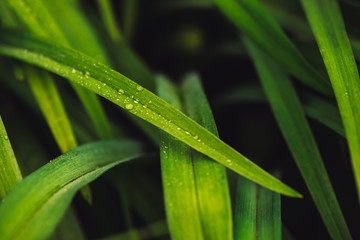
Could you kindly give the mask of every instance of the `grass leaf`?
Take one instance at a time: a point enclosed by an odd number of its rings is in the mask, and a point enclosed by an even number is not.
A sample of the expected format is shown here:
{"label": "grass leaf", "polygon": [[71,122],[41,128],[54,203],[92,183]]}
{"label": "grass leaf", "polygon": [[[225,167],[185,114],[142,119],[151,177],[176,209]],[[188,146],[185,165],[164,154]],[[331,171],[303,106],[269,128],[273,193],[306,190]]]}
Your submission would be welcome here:
{"label": "grass leaf", "polygon": [[[192,162],[195,179],[196,188],[202,226],[205,239],[229,239],[233,239],[231,204],[225,167],[196,151],[192,151]],[[186,76],[182,85],[182,90],[184,101],[184,105],[188,116],[217,136],[218,134],[214,118],[200,81],[198,76],[194,73]]]}
{"label": "grass leaf", "polygon": [[117,72],[109,68],[97,61],[77,51],[50,44],[32,37],[10,31],[3,31],[0,38],[0,53],[4,55],[10,56],[39,66],[66,78],[102,96],[128,111],[165,131],[197,150],[226,166],[239,174],[244,176],[270,189],[284,194],[289,196],[300,197],[301,195],[278,180],[263,170],[201,126],[189,118],[184,114],[146,89]]}
{"label": "grass leaf", "polygon": [[360,108],[360,80],[358,71],[354,57],[345,28],[339,7],[337,1],[333,0],[328,0],[324,1],[320,0],[302,0],[302,3],[318,44],[322,56],[329,75],[338,104],[348,141],[355,179],[357,186],[358,195],[360,199]]}
{"label": "grass leaf", "polygon": [[[105,141],[88,144],[74,149],[52,161],[28,176],[13,189],[3,201],[0,207],[0,231],[2,234],[2,239],[44,239],[50,235],[60,220],[71,201],[74,195],[79,188],[94,180],[110,168],[137,157],[141,155],[141,149],[138,143],[131,141]],[[48,224],[44,227],[44,222]]]}
{"label": "grass leaf", "polygon": [[77,146],[74,134],[68,118],[64,108],[58,91],[52,78],[49,73],[40,69],[36,69],[32,66],[26,66],[26,72],[28,81],[34,95],[44,115],[56,141],[58,145],[63,153]]}
{"label": "grass leaf", "polygon": [[290,41],[280,27],[270,15],[257,0],[213,0],[214,2],[231,21],[242,31],[272,57],[278,61],[286,70],[305,84],[323,93],[331,94],[331,90],[330,85],[325,77],[316,72],[297,49],[294,44]]}
{"label": "grass leaf", "polygon": [[314,138],[309,127],[295,90],[290,81],[289,77],[267,56],[260,50],[249,40],[245,38],[245,43],[248,48],[257,70],[264,90],[269,100],[276,119],[295,160],[321,216],[331,236],[335,239],[351,239],[350,234],[329,179]]}
{"label": "grass leaf", "polygon": [[[166,214],[170,233],[172,239],[182,239],[197,240],[206,239],[203,232],[200,213],[200,210],[195,182],[195,176],[190,147],[183,143],[162,130],[161,135],[160,152],[162,176]],[[167,80],[163,77],[158,77],[157,82],[159,96],[166,100],[178,109],[182,108],[180,99],[175,87]]]}
{"label": "grass leaf", "polygon": [[234,228],[235,236],[234,240],[256,240],[256,217],[257,195],[257,187],[255,183],[251,182],[246,179],[242,177],[238,177],[236,196],[235,219],[235,224]]}
{"label": "grass leaf", "polygon": [[4,124],[0,115],[0,200],[5,197],[10,190],[22,179],[22,176],[16,159],[12,148]]}

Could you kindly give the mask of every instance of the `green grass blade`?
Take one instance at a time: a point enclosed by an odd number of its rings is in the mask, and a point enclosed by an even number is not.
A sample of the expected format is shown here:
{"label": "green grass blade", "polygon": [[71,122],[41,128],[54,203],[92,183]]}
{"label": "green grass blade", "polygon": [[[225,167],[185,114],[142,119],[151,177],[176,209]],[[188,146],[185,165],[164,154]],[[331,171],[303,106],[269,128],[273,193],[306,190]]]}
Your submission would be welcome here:
{"label": "green grass blade", "polygon": [[114,12],[112,11],[112,7],[110,1],[108,0],[97,0],[97,4],[105,27],[112,41],[116,43],[121,41],[122,39],[122,35],[120,32],[115,20]]}
{"label": "green grass blade", "polygon": [[256,184],[240,176],[237,183],[236,201],[235,214],[235,224],[234,226],[235,240],[256,240],[256,218],[257,196],[257,188]]}
{"label": "green grass blade", "polygon": [[0,200],[4,198],[7,194],[17,183],[21,181],[22,177],[19,167],[12,148],[4,124],[0,115]]}
{"label": "green grass blade", "polygon": [[[230,198],[225,167],[196,151],[192,151],[192,163],[195,176],[195,181],[197,192],[197,196],[199,204],[202,227],[205,239],[229,239],[233,239],[232,218]],[[217,136],[218,134],[212,112],[202,87],[198,76],[194,73],[186,76],[183,83],[182,88],[184,103],[188,116]]]}
{"label": "green grass blade", "polygon": [[[161,136],[160,150],[162,178],[164,193],[165,207],[170,234],[172,239],[184,239],[195,240],[206,239],[203,233],[196,187],[195,182],[195,176],[190,147],[183,143],[167,133],[162,131]],[[180,99],[174,86],[163,77],[158,77],[157,82],[159,96],[166,100],[178,109],[182,108]]]}
{"label": "green grass blade", "polygon": [[[30,1],[17,0],[8,2],[21,21],[30,31],[39,36],[48,37],[65,46],[70,46],[85,52],[90,55],[107,64],[105,53],[100,47],[95,35],[92,30],[86,22],[84,16],[82,16],[77,6],[70,1]],[[111,138],[110,126],[99,101],[95,95],[85,89],[74,86],[75,90],[92,120],[98,135],[102,138]],[[82,36],[87,36],[87,40],[84,42]]]}
{"label": "green grass blade", "polygon": [[48,43],[29,36],[7,31],[2,31],[0,37],[0,53],[9,56],[37,65],[66,78],[100,95],[132,113],[165,131],[178,139],[236,172],[270,189],[289,196],[300,197],[301,195],[266,172],[229,146],[214,135],[181,112],[149,91],[126,77],[95,60],[81,53],[71,49],[68,49]]}
{"label": "green grass blade", "polygon": [[360,198],[360,108],[360,80],[358,71],[350,44],[346,32],[339,7],[337,2],[333,0],[320,1],[316,0],[306,1],[308,0],[302,0],[302,3],[318,44],[322,56],[330,78],[339,107],[345,130],[348,141],[355,179],[359,198]]}
{"label": "green grass blade", "polygon": [[289,77],[266,55],[253,44],[247,38],[245,42],[253,59],[261,81],[264,90],[269,100],[273,111],[282,132],[308,188],[322,218],[331,236],[335,239],[351,239],[350,234],[329,179],[314,138],[311,132],[295,90],[290,81]]}
{"label": "green grass blade", "polygon": [[278,61],[287,71],[307,85],[323,93],[331,94],[331,89],[327,79],[315,71],[293,44],[287,37],[280,27],[266,10],[261,5],[257,0],[212,0],[232,22],[242,31],[255,42],[272,57]]}
{"label": "green grass blade", "polygon": [[40,107],[43,114],[47,121],[55,139],[62,152],[66,152],[71,149],[77,146],[76,140],[69,120],[66,113],[62,103],[61,99],[54,82],[49,73],[39,69],[36,69],[32,66],[26,66],[27,79],[37,101]]}
{"label": "green grass blade", "polygon": [[282,227],[281,218],[281,199],[280,195],[265,188],[259,187],[258,191],[257,214],[257,238],[264,240],[281,240],[281,225]]}
{"label": "green grass blade", "polygon": [[[0,207],[0,231],[2,234],[2,239],[44,239],[50,235],[54,229],[69,205],[74,195],[79,188],[94,180],[110,168],[139,156],[141,153],[141,149],[138,143],[131,141],[105,141],[84,145],[74,149],[47,164],[35,172],[31,174],[18,184],[14,188],[3,201]],[[42,223],[47,222],[46,228]]]}

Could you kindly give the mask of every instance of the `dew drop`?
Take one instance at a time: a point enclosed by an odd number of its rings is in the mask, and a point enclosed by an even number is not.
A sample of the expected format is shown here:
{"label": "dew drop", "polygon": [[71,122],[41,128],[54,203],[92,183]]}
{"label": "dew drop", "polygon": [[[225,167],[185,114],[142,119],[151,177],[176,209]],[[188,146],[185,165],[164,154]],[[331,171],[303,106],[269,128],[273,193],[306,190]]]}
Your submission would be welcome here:
{"label": "dew drop", "polygon": [[72,73],[76,73],[76,71],[73,67],[72,72]]}
{"label": "dew drop", "polygon": [[136,104],[139,103],[138,100],[134,100],[135,105]]}
{"label": "dew drop", "polygon": [[137,85],[137,90],[140,91],[144,90],[143,89],[143,87],[139,85],[138,87]]}
{"label": "dew drop", "polygon": [[6,135],[4,135],[4,139],[7,140],[8,140],[8,136]]}
{"label": "dew drop", "polygon": [[118,92],[118,94],[122,95],[123,94],[126,92],[122,89],[119,89]]}
{"label": "dew drop", "polygon": [[133,104],[129,103],[130,104],[126,104],[125,108],[129,110],[133,109],[134,105],[133,107]]}
{"label": "dew drop", "polygon": [[129,97],[132,99],[135,97],[133,95]]}
{"label": "dew drop", "polygon": [[185,134],[190,135],[190,133],[186,131],[185,130]]}
{"label": "dew drop", "polygon": [[194,139],[197,140],[198,138],[197,134],[195,137],[194,135]]}
{"label": "dew drop", "polygon": [[147,105],[143,105],[143,108],[147,108]]}
{"label": "dew drop", "polygon": [[149,99],[148,104],[151,104],[153,102],[150,100]]}
{"label": "dew drop", "polygon": [[180,126],[179,128],[178,126],[177,130],[181,130]]}

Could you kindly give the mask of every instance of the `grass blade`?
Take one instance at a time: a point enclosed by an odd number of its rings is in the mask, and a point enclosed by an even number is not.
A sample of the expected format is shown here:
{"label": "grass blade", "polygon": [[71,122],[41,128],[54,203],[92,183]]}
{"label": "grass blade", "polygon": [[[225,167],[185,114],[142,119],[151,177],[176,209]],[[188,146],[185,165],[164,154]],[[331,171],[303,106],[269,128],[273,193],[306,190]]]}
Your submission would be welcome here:
{"label": "grass blade", "polygon": [[[194,166],[192,160],[190,147],[176,139],[167,133],[162,131],[161,136],[160,153],[161,161],[162,177],[164,192],[165,207],[170,234],[172,239],[184,239],[195,240],[206,239],[203,233],[196,187],[195,182]],[[176,108],[181,109],[181,103],[175,88],[163,77],[157,78],[158,92],[159,96],[171,103]]]}
{"label": "grass blade", "polygon": [[316,0],[312,1],[302,0],[302,3],[318,44],[322,56],[330,78],[339,107],[345,130],[348,141],[355,179],[359,198],[360,198],[360,128],[358,127],[360,124],[360,80],[358,71],[353,54],[345,28],[337,1],[332,0],[322,1]]}
{"label": "grass blade", "polygon": [[[3,201],[0,207],[0,231],[2,234],[2,239],[38,239],[44,239],[49,236],[69,205],[74,195],[79,188],[94,180],[110,168],[139,156],[141,153],[141,148],[136,142],[128,141],[105,141],[84,145],[74,149],[52,161],[27,177],[14,188]],[[45,229],[43,225],[45,221],[47,225]]]}
{"label": "grass blade", "polygon": [[[192,151],[192,162],[197,192],[197,196],[199,204],[202,227],[205,239],[229,239],[233,239],[232,218],[230,198],[225,167],[196,151]],[[193,73],[186,76],[183,83],[182,88],[186,111],[188,116],[203,126],[215,135],[218,136],[215,122],[208,102],[200,82],[199,77]]]}
{"label": "grass blade", "polygon": [[261,5],[257,0],[213,0],[214,2],[231,21],[242,31],[256,43],[272,57],[278,61],[283,67],[302,82],[307,85],[323,93],[331,94],[331,89],[327,79],[315,71],[296,48],[294,44],[290,41],[280,27],[266,10]]}
{"label": "grass blade", "polygon": [[[92,29],[86,24],[85,19],[80,13],[76,6],[70,1],[31,1],[31,3],[28,1],[17,0],[13,1],[7,1],[22,22],[30,31],[39,36],[46,37],[50,37],[55,41],[65,46],[71,46],[79,49],[107,64],[104,51],[100,48]],[[98,135],[102,138],[110,138],[111,136],[110,126],[100,103],[95,95],[85,89],[72,85],[88,113],[97,131]],[[84,40],[78,36],[87,36],[87,41],[82,41]],[[69,26],[74,26],[71,28],[67,27]]]}
{"label": "grass blade", "polygon": [[32,37],[13,32],[3,31],[0,37],[0,53],[9,56],[37,65],[66,78],[102,96],[139,117],[158,127],[197,150],[226,166],[239,174],[244,176],[270,189],[289,196],[300,197],[301,195],[276,179],[229,146],[204,128],[189,118],[184,114],[146,89],[117,72],[109,68],[97,61],[77,51],[50,44]]}
{"label": "grass blade", "polygon": [[26,66],[26,70],[28,81],[36,99],[40,107],[43,114],[47,121],[55,139],[58,145],[63,153],[77,146],[74,134],[60,97],[54,82],[49,73],[42,70],[36,69],[32,66]]}
{"label": "grass blade", "polygon": [[308,188],[318,210],[331,236],[335,239],[351,239],[349,231],[343,216],[323,163],[315,141],[307,122],[295,90],[290,81],[289,77],[268,57],[251,42],[246,39],[245,43],[248,48],[257,70],[264,90],[270,102],[273,111],[282,132]]}
{"label": "grass blade", "polygon": [[243,177],[239,177],[237,184],[236,200],[235,215],[235,224],[234,228],[235,236],[235,240],[256,240],[256,217],[257,195],[257,187],[255,183],[249,181]]}
{"label": "grass blade", "polygon": [[4,124],[0,115],[0,200],[4,198],[7,194],[17,183],[21,181],[22,177],[19,167],[12,148]]}
{"label": "grass blade", "polygon": [[281,240],[281,224],[282,226],[281,219],[281,199],[280,195],[265,188],[259,187],[258,191],[257,214],[257,238],[264,240]]}

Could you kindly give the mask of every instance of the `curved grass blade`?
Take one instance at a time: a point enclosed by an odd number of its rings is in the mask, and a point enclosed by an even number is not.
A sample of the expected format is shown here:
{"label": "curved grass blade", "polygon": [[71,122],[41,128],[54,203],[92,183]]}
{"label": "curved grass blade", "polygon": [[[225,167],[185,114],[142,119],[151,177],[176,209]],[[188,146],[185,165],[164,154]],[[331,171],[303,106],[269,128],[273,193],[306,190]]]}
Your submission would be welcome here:
{"label": "curved grass blade", "polygon": [[16,184],[22,180],[22,176],[16,159],[12,148],[4,124],[0,115],[0,200],[4,198],[7,194]]}
{"label": "curved grass blade", "polygon": [[289,77],[267,56],[260,50],[249,40],[245,38],[245,43],[253,60],[261,81],[264,90],[270,102],[272,109],[283,134],[314,201],[317,208],[331,236],[335,239],[351,239],[349,231],[329,179],[313,136],[307,122],[295,90],[290,81]]}
{"label": "curved grass blade", "polygon": [[31,88],[38,103],[47,121],[55,139],[58,145],[63,153],[77,146],[74,134],[68,118],[64,108],[59,94],[53,80],[48,72],[42,70],[36,69],[32,66],[25,66],[27,78]]}
{"label": "curved grass blade", "polygon": [[[31,3],[27,0],[10,0],[8,3],[21,21],[29,30],[38,36],[45,37],[49,37],[58,43],[67,46],[77,47],[101,61],[103,61],[107,64],[104,57],[104,51],[100,48],[95,36],[90,27],[86,24],[85,19],[81,15],[75,5],[70,1],[31,1]],[[92,93],[82,88],[72,85],[88,113],[97,131],[98,135],[102,138],[107,138],[111,137],[110,125],[109,124],[99,101],[96,96]],[[87,41],[79,40],[79,36],[87,36]],[[69,24],[66,20],[70,21],[70,26],[74,27],[69,29]],[[60,15],[60,13],[65,13],[66,16]],[[52,13],[49,9],[53,9]],[[77,26],[76,30],[72,30],[76,27]]]}
{"label": "curved grass blade", "polygon": [[[233,240],[232,217],[230,196],[225,167],[196,151],[192,151],[192,162],[195,180],[196,189],[204,238],[209,240],[214,239]],[[193,73],[186,76],[182,85],[182,90],[185,108],[188,116],[210,131],[216,136],[218,135],[214,118],[208,102],[200,82],[199,77]]]}
{"label": "curved grass blade", "polygon": [[235,240],[256,240],[256,217],[257,195],[257,188],[256,184],[244,178],[239,176],[237,184],[236,196],[235,217],[234,234],[235,232]]}
{"label": "curved grass blade", "polygon": [[[206,239],[203,232],[199,204],[197,196],[197,191],[195,183],[195,176],[190,147],[183,143],[167,133],[162,131],[161,136],[160,152],[161,162],[162,178],[164,193],[165,207],[170,234],[172,239],[184,239],[195,240]],[[159,96],[166,100],[178,109],[182,108],[180,99],[174,86],[167,80],[163,77],[158,77],[157,82]]]}
{"label": "curved grass blade", "polygon": [[[74,195],[79,188],[94,180],[106,171],[120,163],[128,161],[134,158],[139,157],[142,151],[138,143],[131,141],[103,141],[89,144],[76,148],[62,155],[31,174],[18,184],[14,188],[3,201],[0,207],[0,231],[4,240],[11,239],[44,239],[50,235],[60,220],[71,201]],[[42,223],[47,222],[46,228]]]}
{"label": "curved grass blade", "polygon": [[333,0],[328,0],[324,1],[318,0],[302,0],[302,3],[318,44],[322,56],[330,78],[339,107],[345,130],[348,141],[355,179],[357,185],[358,197],[360,198],[360,109],[360,80],[358,71],[350,44],[346,32],[339,7],[337,2]]}
{"label": "curved grass blade", "polygon": [[77,51],[50,44],[45,41],[40,41],[35,38],[21,34],[7,31],[2,31],[0,35],[0,53],[9,56],[28,62],[46,69],[70,80],[102,96],[139,117],[158,127],[197,150],[226,166],[239,174],[244,176],[270,189],[289,196],[300,197],[301,195],[266,172],[229,146],[207,130],[178,110],[146,89],[117,72],[107,67],[101,63]]}
{"label": "curved grass blade", "polygon": [[261,5],[257,0],[212,0],[232,22],[242,31],[256,43],[272,57],[276,60],[290,73],[297,78],[303,83],[325,94],[332,94],[330,85],[325,77],[316,72],[297,49],[294,44],[290,41],[280,27],[266,10]]}

